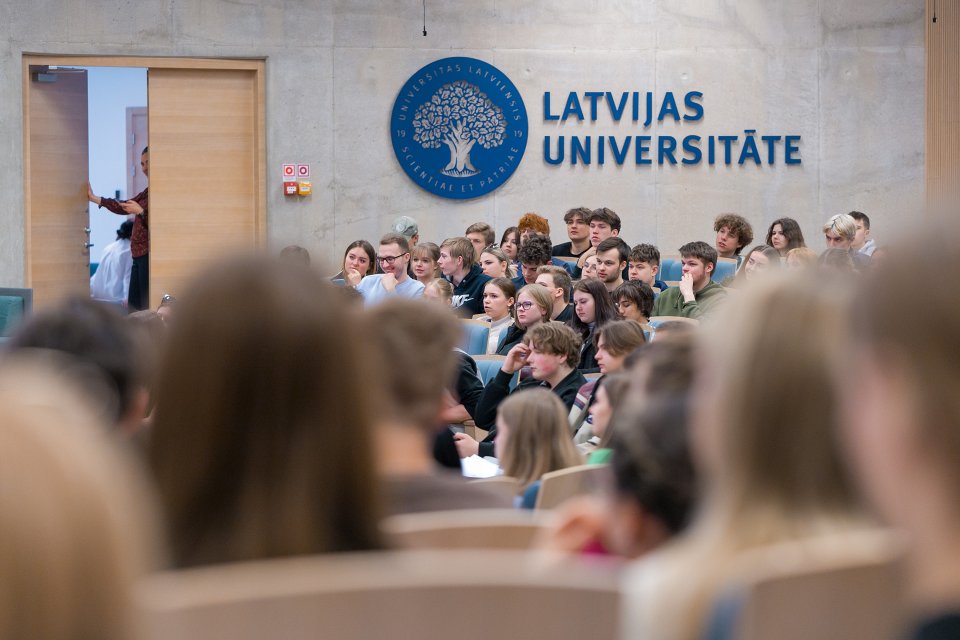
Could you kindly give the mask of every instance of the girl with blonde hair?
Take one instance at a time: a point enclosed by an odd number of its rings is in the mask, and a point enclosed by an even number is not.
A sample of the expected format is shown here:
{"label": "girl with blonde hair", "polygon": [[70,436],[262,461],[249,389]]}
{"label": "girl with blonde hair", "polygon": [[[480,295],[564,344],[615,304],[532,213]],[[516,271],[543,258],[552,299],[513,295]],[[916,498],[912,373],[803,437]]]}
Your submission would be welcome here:
{"label": "girl with blonde hair", "polygon": [[866,528],[841,459],[836,435],[839,395],[832,385],[831,368],[847,341],[843,328],[849,293],[836,282],[825,285],[811,274],[798,274],[791,278],[770,277],[745,290],[737,304],[727,306],[715,325],[705,326],[695,387],[692,443],[705,498],[698,518],[687,539],[636,564],[626,579],[625,631],[632,636],[671,640],[692,640],[703,637],[707,619],[724,584],[735,575],[735,564],[747,551],[782,541],[805,539]]}
{"label": "girl with blonde hair", "polygon": [[495,450],[504,474],[517,479],[523,489],[523,503],[531,508],[535,502],[539,479],[546,473],[582,464],[583,459],[572,442],[566,417],[567,412],[561,400],[551,390],[538,388],[511,395],[498,406]]}
{"label": "girl with blonde hair", "polygon": [[484,274],[488,275],[492,278],[498,278],[505,277],[510,279],[517,277],[516,268],[511,261],[501,249],[491,245],[485,248],[481,253],[480,259],[479,263]]}

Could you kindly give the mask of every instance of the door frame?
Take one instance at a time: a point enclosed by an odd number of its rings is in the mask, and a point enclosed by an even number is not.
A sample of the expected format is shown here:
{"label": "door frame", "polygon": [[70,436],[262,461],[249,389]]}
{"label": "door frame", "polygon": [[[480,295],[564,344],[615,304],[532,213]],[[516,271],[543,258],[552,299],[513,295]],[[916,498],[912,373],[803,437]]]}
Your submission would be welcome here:
{"label": "door frame", "polygon": [[81,67],[128,67],[176,69],[206,69],[248,71],[254,73],[255,90],[256,94],[254,128],[256,161],[255,166],[255,241],[258,249],[266,245],[266,155],[265,132],[265,58],[215,58],[127,56],[102,56],[24,53],[22,57],[22,99],[24,190],[24,286],[31,287],[33,282],[31,225],[32,221],[31,202],[32,189],[29,165],[31,155],[29,107],[30,84],[30,67],[35,65]]}

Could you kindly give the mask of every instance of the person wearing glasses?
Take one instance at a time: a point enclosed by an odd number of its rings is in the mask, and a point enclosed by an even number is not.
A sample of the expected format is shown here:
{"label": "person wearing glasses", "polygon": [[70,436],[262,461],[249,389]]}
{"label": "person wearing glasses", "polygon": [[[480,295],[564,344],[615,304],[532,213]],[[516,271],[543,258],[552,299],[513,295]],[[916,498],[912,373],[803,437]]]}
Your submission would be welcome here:
{"label": "person wearing glasses", "polygon": [[407,239],[400,233],[389,233],[382,237],[376,259],[383,273],[371,275],[361,280],[356,289],[363,297],[366,305],[372,305],[392,297],[420,298],[423,294],[424,284],[409,276],[408,269],[410,258],[410,248]]}

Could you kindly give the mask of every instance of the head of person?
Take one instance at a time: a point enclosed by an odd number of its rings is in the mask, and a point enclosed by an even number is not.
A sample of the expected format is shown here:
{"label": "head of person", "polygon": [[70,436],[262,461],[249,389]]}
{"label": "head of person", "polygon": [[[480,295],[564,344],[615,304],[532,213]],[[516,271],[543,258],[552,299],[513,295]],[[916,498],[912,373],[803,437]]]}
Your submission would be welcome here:
{"label": "head of person", "polygon": [[555,303],[560,302],[565,304],[569,302],[572,291],[572,281],[568,272],[563,268],[550,264],[538,267],[537,275],[535,280],[536,284],[542,285],[548,289]]}
{"label": "head of person", "polygon": [[297,245],[288,245],[282,249],[279,255],[281,259],[294,262],[305,265],[310,265],[310,255],[308,250],[301,246]]}
{"label": "head of person", "polygon": [[828,248],[818,257],[818,267],[820,272],[832,277],[838,276],[843,277],[851,276],[857,271],[849,249],[839,248]]}
{"label": "head of person", "polygon": [[807,247],[798,247],[789,251],[786,256],[786,267],[789,269],[802,269],[816,266],[818,262],[818,256],[813,250]]}
{"label": "head of person", "polygon": [[454,288],[450,282],[442,278],[436,278],[425,285],[423,295],[424,299],[437,303],[445,307],[451,307]]}
{"label": "head of person", "polygon": [[467,227],[464,236],[470,241],[474,248],[476,260],[479,261],[481,252],[487,247],[493,245],[496,241],[495,231],[490,225],[484,222],[477,222]]}
{"label": "head of person", "polygon": [[465,274],[471,270],[475,262],[475,256],[473,246],[466,237],[455,237],[444,240],[440,247],[440,254],[437,262],[443,276],[452,277],[460,273]]}
{"label": "head of person", "polygon": [[342,273],[345,275],[354,270],[358,272],[363,276],[371,275],[376,272],[376,252],[372,244],[365,240],[356,240],[348,245],[345,251],[342,267]]}
{"label": "head of person", "polygon": [[537,234],[549,237],[550,233],[549,223],[547,219],[533,212],[529,212],[521,216],[517,226],[520,238],[520,246],[525,244],[531,235]]}
{"label": "head of person", "polygon": [[546,389],[536,388],[519,393],[512,394],[499,405],[497,415],[496,453],[505,475],[516,478],[522,488],[539,479],[543,474],[581,464],[583,460],[570,439],[567,410],[557,395]]}
{"label": "head of person", "polygon": [[410,260],[410,248],[404,235],[395,233],[388,233],[381,238],[377,260],[381,270],[386,274],[393,274],[399,282],[407,277],[407,270]]}
{"label": "head of person", "polygon": [[695,240],[680,247],[679,252],[681,256],[683,274],[690,274],[693,280],[694,289],[698,290],[708,283],[715,269],[718,257],[716,249],[705,242]]}
{"label": "head of person", "polygon": [[137,463],[105,432],[99,410],[88,403],[88,392],[57,370],[57,358],[34,358],[25,353],[5,357],[0,373],[0,404],[4,413],[0,436],[0,568],[4,579],[0,595],[0,637],[39,640],[85,639],[127,640],[141,636],[134,590],[137,582],[159,567],[160,529],[152,495]]}
{"label": "head of person", "polygon": [[597,277],[608,286],[621,279],[623,271],[627,268],[630,251],[629,245],[618,237],[612,236],[600,242],[596,247],[597,267]]}
{"label": "head of person", "polygon": [[754,235],[752,227],[744,217],[732,213],[720,214],[715,220],[714,227],[716,234],[716,248],[720,257],[734,257],[740,254],[743,248],[747,246],[753,241]]}
{"label": "head of person", "polygon": [[619,406],[609,428],[613,482],[610,524],[604,539],[605,546],[617,555],[634,558],[642,556],[684,531],[692,518],[698,494],[696,473],[690,451],[688,431],[688,403],[686,397],[682,394],[662,396],[642,405],[627,401]]}
{"label": "head of person", "polygon": [[596,359],[601,373],[606,374],[621,371],[624,367],[625,358],[647,342],[641,325],[633,320],[614,320],[603,325],[594,336],[596,348]]}
{"label": "head of person", "polygon": [[615,411],[623,405],[627,397],[631,384],[630,376],[623,374],[613,374],[602,377],[596,387],[594,393],[593,401],[589,408],[591,432],[600,439],[599,448],[608,448],[613,430],[608,428]]}
{"label": "head of person", "polygon": [[619,215],[609,208],[603,207],[592,211],[588,219],[588,223],[591,245],[595,248],[604,240],[611,237],[620,235],[621,221]]}
{"label": "head of person", "polygon": [[[461,326],[454,315],[436,305],[417,300],[394,297],[365,311],[363,320],[364,332],[376,350],[376,360],[383,391],[374,401],[382,401],[379,416],[422,431],[432,436],[442,422],[440,415],[443,408],[444,390],[452,387],[456,377],[458,358],[455,349],[461,340]],[[432,441],[425,438],[423,446],[432,445]]]}
{"label": "head of person", "polygon": [[528,236],[519,249],[518,256],[520,267],[525,283],[530,284],[535,282],[538,268],[551,263],[551,256],[552,244],[549,237],[538,233],[533,233]]}
{"label": "head of person", "polygon": [[775,249],[766,245],[757,245],[750,249],[743,262],[742,266],[735,279],[737,285],[754,280],[766,272],[779,270],[781,265],[779,252]]}
{"label": "head of person", "polygon": [[549,380],[556,377],[560,373],[568,372],[576,368],[579,363],[582,340],[573,330],[563,323],[551,322],[543,322],[528,330],[524,337],[524,343],[530,347],[530,353],[527,358],[527,363],[530,367],[532,376],[538,380]]}
{"label": "head of person", "polygon": [[[901,316],[882,303],[890,291],[911,291],[918,273],[935,275],[940,282],[951,283],[960,280],[960,227],[955,218],[932,219],[888,247],[881,263],[872,266],[859,283],[853,301],[851,353],[837,375],[837,388],[844,401],[844,442],[865,494],[882,518],[915,540],[911,553],[938,556],[952,568],[956,550],[946,548],[955,539],[960,513],[960,470],[956,462],[960,453],[960,368],[960,309],[954,295],[926,295],[922,313],[912,314],[907,328]],[[917,578],[929,585],[936,567],[919,565]],[[956,588],[956,577],[942,587]],[[850,393],[850,381],[855,381],[857,394]],[[956,604],[952,602],[937,602],[937,606]]]}
{"label": "head of person", "polygon": [[850,248],[856,251],[860,250],[870,238],[870,219],[868,215],[862,212],[854,210],[849,212],[850,217],[854,219],[856,227],[856,233]]}
{"label": "head of person", "polygon": [[597,259],[596,255],[589,255],[584,261],[584,262],[581,274],[581,280],[597,279]]}
{"label": "head of person", "polygon": [[579,207],[568,210],[564,216],[564,220],[569,240],[573,243],[584,242],[589,239],[589,231],[588,220],[592,212],[591,208]]}
{"label": "head of person", "polygon": [[618,286],[612,295],[616,309],[620,317],[626,320],[631,320],[641,323],[646,323],[652,313],[655,297],[652,288],[643,281],[627,281]]}
{"label": "head of person", "polygon": [[797,221],[791,218],[781,218],[774,221],[770,226],[766,237],[765,244],[774,248],[779,252],[781,256],[785,256],[790,250],[806,246],[802,231]]}
{"label": "head of person", "polygon": [[520,235],[518,227],[512,226],[507,228],[502,235],[500,243],[500,248],[511,261],[516,260],[520,244]]}
{"label": "head of person", "polygon": [[403,235],[407,240],[409,246],[416,246],[419,242],[419,229],[417,221],[413,218],[409,216],[400,216],[395,219],[391,225],[391,232]]}
{"label": "head of person", "polygon": [[[340,303],[339,291],[308,268],[263,258],[244,258],[213,265],[189,287],[179,301],[178,322],[172,326],[160,375],[148,458],[165,513],[175,565],[180,567],[307,554],[379,548],[376,480],[374,475],[369,401],[375,381],[370,377],[368,348],[351,309]],[[319,465],[317,456],[324,451],[330,452]]]}
{"label": "head of person", "polygon": [[826,245],[828,249],[834,248],[838,249],[849,250],[855,240],[857,231],[856,223],[853,217],[848,214],[838,214],[833,216],[824,224],[823,229]]}
{"label": "head of person", "polygon": [[116,240],[128,240],[132,237],[133,221],[127,220],[121,224],[116,233]]}
{"label": "head of person", "polygon": [[516,294],[515,312],[516,322],[520,327],[527,329],[550,319],[553,306],[553,300],[549,291],[543,286],[536,284],[530,284],[523,286]]}
{"label": "head of person", "polygon": [[439,277],[439,270],[437,265],[440,253],[439,247],[435,243],[429,242],[419,244],[413,247],[411,251],[411,266],[413,273],[417,280],[425,283]]}
{"label": "head of person", "polygon": [[144,175],[149,177],[149,148],[145,146],[141,154],[140,163],[141,169]]}
{"label": "head of person", "polygon": [[116,309],[87,298],[76,297],[67,299],[55,307],[37,312],[18,328],[4,347],[10,352],[47,350],[56,352],[64,357],[64,368],[83,385],[104,416],[122,432],[131,433],[138,430],[145,415],[148,396],[145,386],[147,378],[152,372],[145,369],[145,362],[141,361],[142,347],[134,330]]}
{"label": "head of person", "polygon": [[629,280],[643,282],[653,287],[659,272],[660,260],[660,252],[656,246],[649,244],[639,244],[632,248],[628,258],[629,270]]}
{"label": "head of person", "polygon": [[694,445],[700,469],[706,473],[711,516],[730,526],[724,535],[750,545],[772,542],[785,535],[800,535],[804,527],[816,528],[823,517],[853,518],[856,501],[844,468],[836,436],[840,396],[832,385],[831,372],[849,344],[844,330],[850,293],[841,282],[825,282],[810,273],[792,273],[764,279],[741,293],[737,304],[728,306],[717,323],[702,327],[702,358],[698,367]]}
{"label": "head of person", "polygon": [[515,285],[509,278],[499,277],[492,279],[485,284],[483,295],[483,305],[484,311],[492,320],[497,321],[512,315],[517,296]]}
{"label": "head of person", "polygon": [[510,261],[500,248],[492,246],[487,246],[482,252],[480,256],[479,263],[483,273],[493,278],[509,277],[510,269]]}
{"label": "head of person", "polygon": [[602,282],[598,279],[591,279],[578,281],[573,289],[574,316],[572,320],[572,327],[585,336],[591,325],[601,326],[610,321],[618,319],[618,315],[611,296]]}

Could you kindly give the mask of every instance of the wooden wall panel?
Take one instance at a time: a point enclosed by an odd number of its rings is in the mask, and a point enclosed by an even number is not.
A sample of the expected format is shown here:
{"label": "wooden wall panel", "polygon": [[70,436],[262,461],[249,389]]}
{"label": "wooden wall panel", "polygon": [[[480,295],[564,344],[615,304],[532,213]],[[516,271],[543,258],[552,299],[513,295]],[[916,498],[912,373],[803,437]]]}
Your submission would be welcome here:
{"label": "wooden wall panel", "polygon": [[[960,202],[960,3],[956,0],[926,0],[926,180],[928,204],[935,208]],[[932,22],[935,10],[937,22]]]}

